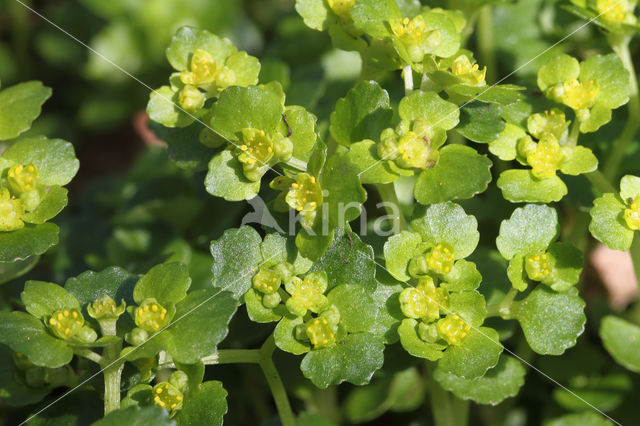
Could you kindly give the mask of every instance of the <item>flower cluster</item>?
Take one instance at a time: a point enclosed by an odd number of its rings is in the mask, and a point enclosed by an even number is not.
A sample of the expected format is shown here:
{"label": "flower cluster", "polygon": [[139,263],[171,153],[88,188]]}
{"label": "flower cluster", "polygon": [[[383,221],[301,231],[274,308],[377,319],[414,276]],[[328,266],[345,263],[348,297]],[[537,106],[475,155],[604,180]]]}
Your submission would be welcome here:
{"label": "flower cluster", "polygon": [[22,228],[29,219],[24,215],[34,210],[39,206],[46,190],[39,184],[40,180],[40,176],[34,164],[31,163],[26,165],[16,164],[9,168],[7,173],[6,186],[4,186],[0,182],[0,231],[10,231]]}
{"label": "flower cluster", "polygon": [[276,178],[270,183],[270,187],[281,192],[278,198],[277,203],[274,207],[278,211],[288,211],[289,207],[299,212],[302,219],[302,225],[307,228],[313,227],[324,200],[324,196],[322,188],[317,177],[303,172],[297,174],[295,179],[285,176]]}

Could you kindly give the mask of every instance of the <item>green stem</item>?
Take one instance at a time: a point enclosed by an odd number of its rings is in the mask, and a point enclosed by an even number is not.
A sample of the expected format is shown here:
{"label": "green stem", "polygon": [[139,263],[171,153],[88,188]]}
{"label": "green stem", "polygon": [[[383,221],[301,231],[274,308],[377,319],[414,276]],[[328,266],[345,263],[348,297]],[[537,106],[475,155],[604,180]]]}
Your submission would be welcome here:
{"label": "green stem", "polygon": [[430,382],[429,392],[431,405],[435,426],[466,426],[468,422],[469,401],[465,401],[457,398],[452,394],[443,389],[433,378],[433,368],[432,363],[428,363],[428,371]]}
{"label": "green stem", "polygon": [[405,95],[409,95],[413,90],[413,72],[411,66],[412,65],[408,65],[403,68],[402,72],[402,76],[404,81],[405,91]]}
{"label": "green stem", "polygon": [[272,334],[265,342],[260,350],[262,358],[259,364],[264,373],[274,399],[281,422],[283,426],[295,426],[296,422],[295,417],[292,411],[284,385],[272,359],[272,355],[275,348],[275,342]]}
{"label": "green stem", "polygon": [[83,357],[92,361],[96,363],[101,364],[103,361],[103,357],[100,355],[86,348],[74,348],[74,354]]}
{"label": "green stem", "polygon": [[[105,415],[120,408],[121,398],[120,399],[121,381],[121,376],[124,366],[124,362],[119,356],[122,346],[122,342],[119,338],[118,341],[111,344],[105,347],[101,358],[102,358],[100,365],[103,370],[105,386],[104,399],[104,411]],[[100,324],[103,336],[116,336],[116,330],[115,321],[100,321]]]}
{"label": "green stem", "polygon": [[512,287],[507,293],[499,304],[487,306],[487,316],[490,317],[499,316],[505,319],[509,319],[511,316],[511,306],[513,305],[515,297],[516,297],[519,291]]}
{"label": "green stem", "polygon": [[572,147],[576,147],[577,145],[578,140],[580,132],[579,133],[579,128],[580,124],[576,116],[576,118],[572,124],[570,132],[567,143],[567,146]]}
{"label": "green stem", "polygon": [[612,152],[605,164],[604,171],[605,176],[609,179],[614,179],[618,173],[618,170],[628,147],[636,133],[640,128],[640,120],[637,119],[640,115],[640,101],[635,69],[629,48],[630,37],[626,37],[619,39],[609,38],[613,49],[620,58],[625,68],[630,73],[630,97],[628,109],[629,114],[627,122],[620,137],[614,144]]}
{"label": "green stem", "polygon": [[396,191],[393,183],[388,183],[386,184],[375,184],[376,188],[384,204],[384,208],[388,215],[392,217],[394,221],[394,225],[398,222],[400,230],[407,230],[410,228],[402,211],[401,205],[397,197]]}
{"label": "green stem", "polygon": [[478,17],[477,36],[477,43],[481,59],[485,67],[486,65],[486,80],[488,84],[492,84],[496,81],[497,75],[497,63],[495,53],[495,43],[493,29],[493,9],[491,5],[486,5],[480,9]]}
{"label": "green stem", "polygon": [[302,171],[306,171],[307,169],[307,163],[301,160],[294,157],[291,158],[291,159],[286,162],[286,164],[292,167]]}
{"label": "green stem", "polygon": [[598,170],[584,175],[589,181],[592,185],[592,186],[598,190],[602,193],[616,193],[618,192],[605,176],[603,173]]}
{"label": "green stem", "polygon": [[259,363],[262,357],[262,353],[257,349],[242,349],[238,350],[232,349],[228,349],[224,350],[219,350],[215,353],[202,359],[204,365],[232,364],[243,363]]}

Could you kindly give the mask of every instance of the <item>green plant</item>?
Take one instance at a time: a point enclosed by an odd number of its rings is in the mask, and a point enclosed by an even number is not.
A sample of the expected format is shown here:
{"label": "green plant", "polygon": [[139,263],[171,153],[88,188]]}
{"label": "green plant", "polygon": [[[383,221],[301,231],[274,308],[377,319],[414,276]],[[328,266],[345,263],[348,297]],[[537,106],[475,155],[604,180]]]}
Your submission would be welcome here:
{"label": "green plant", "polygon": [[[26,406],[26,420],[47,424],[49,406],[84,391],[80,401],[102,401],[104,409],[72,424],[221,424],[234,403],[209,365],[256,364],[265,378],[282,425],[360,423],[391,412],[415,412],[429,394],[434,425],[468,425],[470,402],[487,405],[505,404],[523,388],[528,366],[558,385],[552,398],[570,414],[551,413],[548,425],[607,424],[618,417],[623,398],[638,384],[621,369],[600,367],[604,355],[579,336],[589,329],[583,270],[594,238],[615,250],[630,250],[638,273],[640,264],[640,179],[637,161],[628,168],[622,161],[631,148],[637,157],[639,97],[630,42],[637,31],[636,2],[573,1],[565,9],[602,27],[609,46],[589,55],[552,52],[532,76],[513,79],[521,85],[495,83],[498,69],[491,31],[492,11],[521,6],[471,0],[450,1],[447,8],[423,6],[419,1],[371,0],[296,0],[295,9],[308,29],[327,33],[332,45],[362,66],[330,102],[314,105],[292,90],[287,67],[272,59],[260,60],[205,29],[184,26],[170,39],[165,56],[172,69],[167,83],[151,93],[146,107],[152,131],[167,144],[168,163],[162,150],[145,153],[128,176],[90,189],[81,210],[60,221],[70,231],[53,254],[55,274],[26,275],[58,240],[59,227],[50,222],[67,204],[66,186],[79,168],[72,144],[26,133],[51,92],[37,82],[25,83],[0,91],[0,142],[7,146],[0,157],[0,283],[28,277],[13,308],[0,311],[1,400],[12,406]],[[603,348],[625,369],[639,372],[640,329],[635,318],[600,314]],[[620,136],[604,151],[595,140],[625,105],[630,115]],[[256,226],[236,225],[238,201],[262,202]],[[103,245],[72,249],[83,223]],[[345,382],[362,387],[349,390],[343,406],[336,401],[337,386]],[[594,352],[594,375],[585,367],[580,344]],[[120,15],[118,4],[111,11],[85,0],[102,15]],[[490,412],[487,423],[506,423],[506,414]],[[469,36],[477,30],[477,61]],[[622,176],[619,194],[610,182]],[[243,344],[242,333],[251,334],[251,345]],[[90,385],[102,375],[103,389]],[[540,356],[562,356],[556,364]],[[60,386],[72,391],[58,396]]]}

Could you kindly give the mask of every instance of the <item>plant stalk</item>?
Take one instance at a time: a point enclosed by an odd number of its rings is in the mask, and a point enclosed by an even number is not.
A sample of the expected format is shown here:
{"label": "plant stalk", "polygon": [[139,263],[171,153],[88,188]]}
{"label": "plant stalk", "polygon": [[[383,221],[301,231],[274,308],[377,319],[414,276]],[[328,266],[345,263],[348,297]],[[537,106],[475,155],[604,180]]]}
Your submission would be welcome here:
{"label": "plant stalk", "polygon": [[629,48],[630,38],[626,37],[620,40],[609,40],[613,49],[620,58],[625,68],[630,73],[630,98],[628,108],[629,113],[627,122],[620,137],[614,144],[611,154],[605,163],[604,174],[610,180],[615,178],[618,173],[620,165],[628,147],[637,132],[640,128],[640,100],[635,69]]}
{"label": "plant stalk", "polygon": [[466,426],[468,423],[469,401],[465,401],[457,398],[452,394],[443,389],[433,378],[433,366],[428,362],[428,370],[430,385],[429,389],[431,405],[435,426]]}
{"label": "plant stalk", "polygon": [[[104,396],[104,411],[105,415],[120,408],[121,398],[121,376],[124,366],[124,361],[118,358],[122,347],[122,340],[118,341],[105,347],[101,358],[102,358],[100,365],[103,370],[105,387]],[[116,336],[116,321],[99,321],[103,336]]]}
{"label": "plant stalk", "polygon": [[226,349],[224,350],[219,350],[215,353],[211,355],[201,359],[204,365],[232,364],[243,363],[259,363],[263,354],[257,349]]}
{"label": "plant stalk", "polygon": [[602,193],[616,193],[618,192],[615,188],[604,175],[603,173],[598,170],[584,175],[589,181],[592,185],[595,188]]}
{"label": "plant stalk", "polygon": [[403,68],[402,73],[405,89],[405,95],[409,95],[413,90],[414,85],[413,78],[413,72],[411,66],[412,65],[408,65]]}
{"label": "plant stalk", "polygon": [[567,142],[567,146],[572,147],[576,147],[580,133],[579,128],[580,124],[576,117],[573,122],[571,126],[570,133]]}
{"label": "plant stalk", "polygon": [[386,184],[375,184],[376,188],[383,202],[386,213],[393,218],[394,226],[394,231],[397,231],[396,222],[399,226],[399,231],[408,230],[409,227],[397,196],[393,182]]}
{"label": "plant stalk", "polygon": [[265,342],[260,350],[262,358],[259,364],[264,373],[274,399],[281,422],[283,426],[295,426],[296,422],[295,417],[292,411],[284,385],[272,359],[272,355],[275,348],[275,342],[272,334]]}
{"label": "plant stalk", "polygon": [[486,5],[479,10],[477,30],[477,43],[481,60],[486,68],[486,74],[485,79],[488,84],[494,84],[497,78],[497,63],[495,53],[495,43],[493,29],[493,9],[491,5]]}

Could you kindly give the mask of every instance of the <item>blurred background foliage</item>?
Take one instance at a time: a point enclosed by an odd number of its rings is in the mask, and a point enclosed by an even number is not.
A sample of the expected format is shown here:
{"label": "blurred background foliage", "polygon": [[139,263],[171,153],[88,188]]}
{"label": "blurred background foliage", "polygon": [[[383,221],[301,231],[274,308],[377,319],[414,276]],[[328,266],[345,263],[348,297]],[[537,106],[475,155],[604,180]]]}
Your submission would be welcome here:
{"label": "blurred background foliage", "polygon": [[[158,139],[148,130],[145,109],[150,89],[162,85],[170,69],[163,52],[173,33],[183,25],[194,25],[230,38],[239,49],[261,58],[261,82],[280,80],[287,93],[287,103],[302,105],[318,116],[320,133],[326,136],[329,115],[335,104],[357,80],[361,66],[358,55],[333,49],[327,34],[309,30],[295,12],[293,0],[21,0],[35,10],[130,73],[126,74],[14,0],[0,0],[0,78],[3,87],[36,78],[54,91],[31,131],[73,141],[81,163],[80,173],[70,186],[70,205],[56,221],[62,228],[61,241],[27,276],[1,286],[0,308],[19,307],[18,295],[26,278],[60,282],[85,270],[117,265],[139,274],[167,258],[188,263],[196,288],[210,283],[211,257],[208,252],[209,242],[230,227],[237,227],[250,206],[238,203],[232,204],[209,196],[202,187],[202,174],[192,175],[170,163]],[[490,26],[494,35],[487,39],[485,31],[469,30],[467,45],[477,52],[481,63],[493,67],[494,81],[508,75],[506,82],[526,85],[530,102],[540,104],[539,93],[534,88],[537,68],[556,52],[567,51],[579,57],[608,50],[606,40],[594,26],[586,26],[558,46],[554,43],[585,24],[561,8],[562,0],[493,1],[497,4],[482,15],[478,0],[428,1],[429,6],[463,7],[471,24]],[[304,412],[303,424],[429,424],[431,417],[425,398],[429,385],[422,377],[423,364],[396,345],[387,348],[384,367],[367,387],[344,385],[323,390],[315,389],[295,367],[281,369],[297,412]],[[624,424],[637,424],[640,378],[616,365],[602,347],[597,334],[600,318],[611,312],[606,293],[593,269],[588,267],[581,292],[588,301],[588,332],[562,357],[538,357],[528,350],[521,335],[512,340],[512,351]],[[472,425],[535,425],[566,414],[590,411],[588,407],[530,368],[521,394],[494,407],[472,405]],[[228,425],[259,424],[257,419],[272,418],[267,424],[277,424],[270,397],[258,366],[216,366],[207,370],[208,375],[224,382],[229,394]],[[509,286],[502,264],[491,255],[500,218],[508,217],[513,207],[502,200],[494,185],[485,194],[461,204],[479,219],[484,247],[475,254],[484,275],[483,289],[487,298]],[[235,316],[223,347],[256,347],[269,334],[269,327],[253,323],[243,313]],[[569,179],[570,194],[587,194],[567,199],[559,206],[565,225],[574,221],[582,206],[590,206],[593,198],[583,179]],[[602,153],[627,119],[622,112],[596,136],[584,137],[589,145]],[[0,386],[0,424],[13,424],[34,407],[9,407],[3,400]],[[77,412],[97,409],[77,397],[63,400],[51,414]],[[382,82],[396,103],[404,92],[397,74]],[[300,361],[281,352],[275,360],[284,367]],[[627,309],[625,316],[640,323],[640,304]],[[514,329],[497,319],[495,326],[501,333],[514,334]],[[10,372],[0,365],[0,384]],[[379,254],[382,241],[369,240]],[[632,156],[625,168],[637,168]],[[550,51],[530,61],[548,47]],[[640,56],[636,42],[634,58]],[[135,385],[135,372],[128,382]]]}

